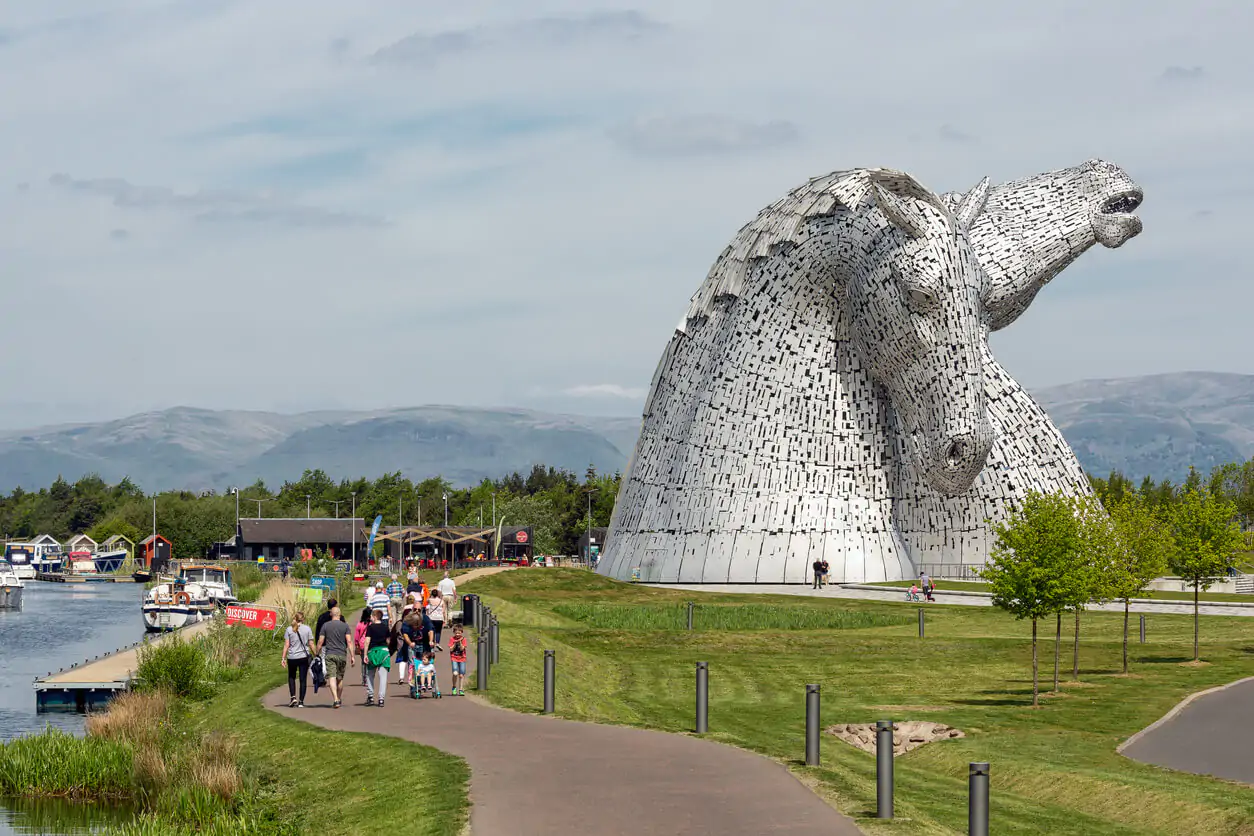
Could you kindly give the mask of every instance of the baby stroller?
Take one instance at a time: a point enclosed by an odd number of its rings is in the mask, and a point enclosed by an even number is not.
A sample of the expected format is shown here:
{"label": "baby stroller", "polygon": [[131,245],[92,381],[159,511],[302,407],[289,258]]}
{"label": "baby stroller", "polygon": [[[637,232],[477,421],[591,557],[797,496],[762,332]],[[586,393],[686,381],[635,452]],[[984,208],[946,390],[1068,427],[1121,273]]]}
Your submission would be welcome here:
{"label": "baby stroller", "polygon": [[433,672],[431,676],[430,685],[425,687],[421,686],[421,678],[416,669],[416,665],[411,667],[410,680],[410,696],[414,699],[419,700],[425,697],[430,698],[442,698],[438,683],[438,672]]}

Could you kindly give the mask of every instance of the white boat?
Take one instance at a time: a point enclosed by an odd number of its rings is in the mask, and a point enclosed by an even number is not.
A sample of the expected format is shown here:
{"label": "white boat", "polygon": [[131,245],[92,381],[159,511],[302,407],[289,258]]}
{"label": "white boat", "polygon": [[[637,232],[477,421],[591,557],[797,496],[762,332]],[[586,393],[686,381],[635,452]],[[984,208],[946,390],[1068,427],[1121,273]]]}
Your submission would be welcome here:
{"label": "white boat", "polygon": [[185,584],[179,581],[169,581],[158,584],[148,591],[141,607],[146,630],[150,632],[161,632],[179,629],[210,617],[215,606],[204,588],[194,583]]}
{"label": "white boat", "polygon": [[35,579],[36,571],[34,563],[35,545],[27,543],[7,543],[5,548],[4,559],[11,567],[19,579]]}
{"label": "white boat", "polygon": [[19,577],[12,564],[5,560],[0,560],[0,609],[21,609],[24,586],[23,580]]}
{"label": "white boat", "polygon": [[183,581],[203,588],[211,601],[220,608],[237,601],[233,591],[230,570],[223,566],[216,564],[196,564],[185,564],[182,568],[180,576]]}
{"label": "white boat", "polygon": [[85,551],[73,551],[68,556],[68,571],[73,574],[96,574],[96,567],[92,553]]}

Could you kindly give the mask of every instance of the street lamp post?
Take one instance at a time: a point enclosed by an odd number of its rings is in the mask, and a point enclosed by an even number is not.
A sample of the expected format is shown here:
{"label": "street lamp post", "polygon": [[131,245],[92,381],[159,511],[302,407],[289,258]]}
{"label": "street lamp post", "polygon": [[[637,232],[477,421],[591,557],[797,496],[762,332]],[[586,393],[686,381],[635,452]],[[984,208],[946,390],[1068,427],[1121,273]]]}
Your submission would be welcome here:
{"label": "street lamp post", "polygon": [[496,492],[492,491],[492,525],[495,530],[497,524],[496,505]]}
{"label": "street lamp post", "polygon": [[328,502],[335,506],[335,518],[339,520],[339,506],[342,501],[340,500],[329,500]]}
{"label": "street lamp post", "polygon": [[585,559],[590,565],[591,561],[591,524],[592,520],[591,511],[591,506],[592,494],[599,489],[594,488],[587,488],[587,500],[587,542]]}
{"label": "street lamp post", "polygon": [[352,537],[352,546],[351,557],[354,570],[357,568],[356,559],[356,537],[357,529],[356,522],[355,501],[356,491],[351,492],[352,500],[352,515],[351,519]]}
{"label": "street lamp post", "polygon": [[[444,519],[445,537],[448,537],[447,530],[449,523],[448,496],[447,491],[443,491],[444,513]],[[449,544],[450,549],[453,547]]]}
{"label": "street lamp post", "polygon": [[307,519],[311,518],[311,495],[307,494],[306,496],[307,504]]}

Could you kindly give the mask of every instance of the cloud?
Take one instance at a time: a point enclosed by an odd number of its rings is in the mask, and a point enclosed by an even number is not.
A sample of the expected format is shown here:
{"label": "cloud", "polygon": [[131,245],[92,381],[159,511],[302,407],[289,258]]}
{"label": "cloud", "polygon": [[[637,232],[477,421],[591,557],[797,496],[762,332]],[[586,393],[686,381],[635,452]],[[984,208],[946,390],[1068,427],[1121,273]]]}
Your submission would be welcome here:
{"label": "cloud", "polygon": [[338,211],[286,202],[268,193],[229,189],[203,190],[181,193],[164,186],[140,186],[120,178],[76,179],[62,172],[49,177],[48,183],[57,188],[77,193],[110,198],[114,206],[128,209],[177,211],[201,222],[275,223],[301,227],[377,227],[386,224],[385,219],[372,215]]}
{"label": "cloud", "polygon": [[644,387],[629,387],[618,384],[604,383],[600,384],[579,385],[563,389],[562,394],[573,397],[582,398],[611,398],[637,400],[642,398],[648,393]]}
{"label": "cloud", "polygon": [[768,149],[797,142],[800,138],[799,130],[793,123],[781,120],[759,122],[712,114],[687,114],[647,116],[610,130],[610,137],[622,147],[638,154],[660,156],[719,153]]}
{"label": "cloud", "polygon": [[938,137],[945,141],[964,144],[977,142],[977,138],[948,124],[942,124],[937,132]]}
{"label": "cloud", "polygon": [[[993,337],[998,359],[1028,387],[1181,367],[1252,372],[1244,313],[1254,305],[1254,248],[1240,246],[1254,181],[1254,88],[1240,84],[1254,4],[1223,0],[1224,14],[1199,15],[1186,4],[1145,0],[1131,17],[1120,3],[1086,4],[1083,27],[1067,4],[923,3],[904,15],[892,4],[551,0],[357,4],[334,0],[188,0],[102,4],[47,0],[4,5],[0,29],[17,37],[0,51],[0,73],[23,83],[0,85],[0,113],[21,131],[0,131],[0,150],[10,186],[0,189],[0,252],[5,253],[0,309],[55,310],[65,318],[146,322],[144,329],[120,329],[85,353],[66,341],[47,343],[37,317],[5,322],[11,344],[41,344],[39,353],[0,352],[0,377],[28,403],[62,404],[57,421],[107,417],[179,404],[239,409],[403,406],[432,401],[581,412],[637,412],[628,394],[566,394],[574,381],[607,381],[639,397],[690,298],[737,229],[806,178],[862,165],[903,169],[937,192],[967,190],[985,174],[996,184],[1101,156],[1121,165],[1145,188],[1144,233],[1117,251],[1094,248],[1043,290],[1026,316]],[[0,420],[33,425],[53,413],[21,405]],[[214,351],[160,352],[151,345],[181,345],[199,334]],[[162,387],[117,387],[117,374],[164,381]],[[283,346],[307,347],[311,362],[283,362]],[[1178,85],[1159,79],[1168,63],[1183,68]],[[1196,318],[1192,327],[1167,328],[1183,311]]]}
{"label": "cloud", "polygon": [[121,228],[115,228],[109,233],[110,237],[113,241],[120,242],[127,241],[130,237],[130,233],[128,230]]}
{"label": "cloud", "polygon": [[1167,67],[1160,76],[1160,80],[1170,83],[1189,82],[1196,82],[1205,78],[1206,73],[1203,67],[1195,65],[1191,67],[1173,66]]}
{"label": "cloud", "polygon": [[636,10],[596,12],[580,16],[531,18],[500,24],[487,24],[465,28],[412,34],[374,52],[370,59],[372,64],[433,64],[443,59],[495,47],[558,48],[568,45],[600,41],[634,41],[665,31],[666,26]]}

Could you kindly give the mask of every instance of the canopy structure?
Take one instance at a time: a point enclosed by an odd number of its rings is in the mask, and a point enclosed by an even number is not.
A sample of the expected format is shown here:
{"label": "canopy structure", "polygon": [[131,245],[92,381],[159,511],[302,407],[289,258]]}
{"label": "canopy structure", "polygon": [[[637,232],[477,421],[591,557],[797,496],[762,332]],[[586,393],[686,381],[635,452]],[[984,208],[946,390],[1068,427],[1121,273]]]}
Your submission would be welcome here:
{"label": "canopy structure", "polygon": [[384,543],[386,552],[390,558],[412,558],[416,556],[445,558],[453,561],[470,559],[479,554],[492,556],[495,551],[496,530],[490,527],[446,526],[408,526],[380,528],[375,541]]}
{"label": "canopy structure", "polygon": [[486,545],[494,539],[496,532],[493,528],[406,526],[385,533],[382,528],[376,537],[376,541],[391,541],[404,544],[416,541],[434,540],[447,544],[454,545],[466,543],[481,543]]}

